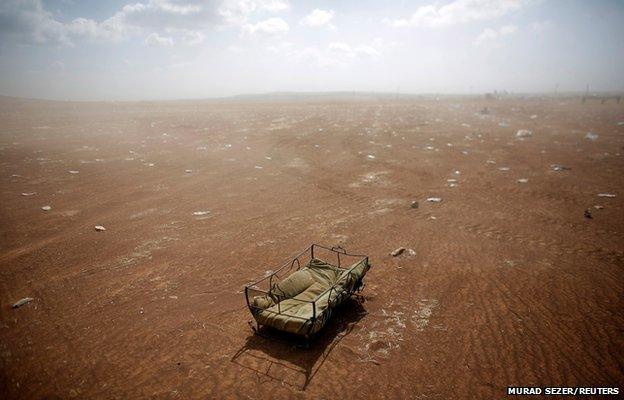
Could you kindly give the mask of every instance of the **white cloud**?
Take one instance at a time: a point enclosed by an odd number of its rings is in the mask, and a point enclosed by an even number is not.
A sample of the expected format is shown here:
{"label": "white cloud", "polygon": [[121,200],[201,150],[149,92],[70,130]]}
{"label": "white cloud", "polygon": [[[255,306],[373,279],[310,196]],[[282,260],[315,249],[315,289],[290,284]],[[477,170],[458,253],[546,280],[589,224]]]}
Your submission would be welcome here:
{"label": "white cloud", "polygon": [[145,40],[145,44],[155,47],[170,47],[174,45],[174,41],[172,37],[164,37],[154,32],[149,35]]}
{"label": "white cloud", "polygon": [[488,20],[495,19],[519,10],[531,2],[531,0],[455,0],[447,4],[441,6],[432,4],[419,7],[409,18],[399,19],[388,21],[392,26],[399,27],[413,26],[426,27],[441,27],[481,20]]}
{"label": "white cloud", "polygon": [[100,23],[90,19],[80,18],[75,19],[70,23],[64,26],[65,30],[71,37],[78,38],[84,38],[96,40],[118,41],[122,39],[127,29],[117,17],[112,17]]}
{"label": "white cloud", "polygon": [[122,39],[130,33],[139,33],[144,30],[151,31],[159,31],[176,28],[180,29],[201,28],[216,24],[219,20],[211,0],[203,0],[181,4],[173,1],[163,0],[150,0],[126,5],[107,19],[100,22],[85,18],[77,18],[72,21],[65,23],[56,20],[52,14],[45,9],[41,0],[3,0],[0,4],[0,37],[11,37],[14,41],[38,44],[50,44],[73,45],[74,41],[85,39],[94,40],[117,41]]}
{"label": "white cloud", "polygon": [[162,31],[168,29],[204,29],[220,22],[220,18],[215,7],[214,1],[189,1],[183,4],[174,1],[166,0],[146,0],[148,1],[129,4],[126,5],[112,17],[118,19],[124,25],[131,27],[145,30]]}
{"label": "white cloud", "polygon": [[196,46],[200,45],[204,42],[205,38],[205,34],[200,31],[184,31],[183,34],[182,39],[182,43],[188,46]]}
{"label": "white cloud", "polygon": [[334,16],[334,11],[330,10],[314,9],[311,13],[306,16],[301,20],[301,24],[312,27],[320,27],[324,26],[333,27],[331,21]]}
{"label": "white cloud", "polygon": [[366,45],[359,45],[354,48],[354,51],[356,55],[363,55],[371,57],[377,57],[381,56],[381,52],[372,46]]}
{"label": "white cloud", "polygon": [[381,57],[382,53],[378,46],[384,42],[380,39],[375,39],[371,45],[363,44],[353,45],[343,42],[332,42],[324,48],[313,46],[305,47],[303,50],[291,52],[288,56],[307,63],[311,63],[316,66],[321,68],[334,67],[346,67],[353,63],[360,61],[374,59]]}
{"label": "white cloud", "polygon": [[341,42],[333,42],[329,44],[328,48],[331,50],[338,51],[346,53],[348,53],[352,52],[351,46],[345,43]]}
{"label": "white cloud", "polygon": [[352,46],[346,43],[340,42],[334,42],[329,44],[328,49],[335,53],[339,53],[347,57],[352,58],[362,56],[377,57],[381,55],[381,51],[374,47],[370,45],[362,45]]}
{"label": "white cloud", "polygon": [[288,2],[283,0],[224,0],[217,8],[218,13],[223,19],[225,23],[229,25],[242,26],[248,23],[249,17],[253,14],[260,11],[273,12],[271,13],[287,10],[290,6]]}
{"label": "white cloud", "polygon": [[293,43],[289,42],[282,42],[280,43],[275,45],[271,45],[266,47],[266,50],[272,53],[277,54],[284,53],[291,49],[293,45]]}
{"label": "white cloud", "polygon": [[57,72],[61,72],[65,70],[65,63],[59,60],[52,62],[49,66],[49,68],[53,71]]}
{"label": "white cloud", "polygon": [[54,19],[51,13],[45,10],[40,0],[3,0],[0,4],[0,37],[3,41],[8,38],[22,42],[41,44],[51,43],[54,44],[71,44],[71,41],[62,23]]}
{"label": "white cloud", "polygon": [[271,12],[276,12],[283,11],[289,9],[290,5],[287,1],[279,0],[266,0],[258,2],[260,3],[260,7]]}
{"label": "white cloud", "polygon": [[479,36],[475,39],[474,44],[478,46],[485,45],[483,44],[498,45],[499,43],[499,38],[509,35],[514,34],[518,30],[517,26],[513,25],[507,25],[501,27],[497,30],[491,28],[487,28],[483,30]]}
{"label": "white cloud", "polygon": [[326,52],[319,50],[317,47],[311,46],[303,49],[295,54],[295,58],[301,61],[308,63],[312,63],[318,67],[324,68],[327,67],[340,66],[344,66],[347,64],[336,57],[330,57]]}
{"label": "white cloud", "polygon": [[193,46],[203,43],[206,29],[224,25],[235,25],[248,32],[255,33],[275,33],[288,31],[288,25],[284,20],[277,18],[270,18],[254,24],[249,22],[249,18],[256,13],[273,13],[287,10],[290,6],[287,0],[131,0],[108,18],[101,21],[85,18],[77,18],[69,22],[62,22],[44,7],[42,0],[0,0],[0,40],[8,42],[19,42],[37,44],[73,45],[80,40],[115,41],[123,40],[131,35],[145,35],[149,33],[155,33],[162,36],[165,31],[170,37],[163,42],[153,35],[148,42],[154,45],[170,44],[174,42]]}
{"label": "white cloud", "polygon": [[282,19],[277,17],[273,17],[259,22],[255,24],[248,23],[243,26],[243,31],[250,34],[262,33],[267,34],[277,34],[287,32],[289,29],[289,25]]}

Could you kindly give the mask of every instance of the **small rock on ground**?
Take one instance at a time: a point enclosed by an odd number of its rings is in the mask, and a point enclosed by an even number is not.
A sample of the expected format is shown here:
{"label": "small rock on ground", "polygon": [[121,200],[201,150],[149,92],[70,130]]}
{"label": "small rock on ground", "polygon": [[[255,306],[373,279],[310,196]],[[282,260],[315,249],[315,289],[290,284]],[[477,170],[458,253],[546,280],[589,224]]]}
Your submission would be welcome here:
{"label": "small rock on ground", "polygon": [[407,249],[403,247],[399,247],[390,253],[391,256],[396,257],[402,254],[402,253]]}

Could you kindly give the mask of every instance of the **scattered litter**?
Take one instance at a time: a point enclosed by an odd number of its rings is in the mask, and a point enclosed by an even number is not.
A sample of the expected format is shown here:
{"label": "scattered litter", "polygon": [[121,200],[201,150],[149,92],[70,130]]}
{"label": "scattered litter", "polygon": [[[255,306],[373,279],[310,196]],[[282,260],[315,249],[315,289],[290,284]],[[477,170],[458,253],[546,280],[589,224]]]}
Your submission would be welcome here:
{"label": "scattered litter", "polygon": [[95,230],[98,231],[106,231],[106,228],[102,226],[98,225],[96,227],[95,225]]}
{"label": "scattered litter", "polygon": [[79,174],[79,171],[77,170],[69,170],[68,173],[73,174]]}
{"label": "scattered litter", "polygon": [[272,160],[272,158],[268,156],[265,156],[265,159],[270,160]]}
{"label": "scattered litter", "polygon": [[555,164],[551,164],[551,166],[552,170],[556,171],[571,170],[571,168],[563,165]]}
{"label": "scattered litter", "polygon": [[509,125],[508,123],[504,122],[499,122],[499,127],[508,127]]}
{"label": "scattered litter", "polygon": [[538,116],[535,114],[534,114],[530,116],[530,119],[536,119]]}
{"label": "scattered litter", "polygon": [[469,153],[467,150],[463,150],[462,149],[461,154],[466,155],[470,154]]}
{"label": "scattered litter", "polygon": [[427,198],[427,201],[430,202],[438,203],[442,201],[442,198],[436,197],[431,197]]}
{"label": "scattered litter", "polygon": [[192,173],[193,171],[189,169],[187,169],[186,168],[185,173]]}
{"label": "scattered litter", "polygon": [[458,187],[458,184],[453,182],[451,182],[447,184],[449,185],[447,186],[452,187]]}
{"label": "scattered litter", "polygon": [[18,308],[34,300],[34,298],[27,297],[22,299],[21,299],[12,305],[12,308]]}
{"label": "scattered litter", "polygon": [[261,166],[255,165],[254,168],[257,169],[263,169],[263,167]]}
{"label": "scattered litter", "polygon": [[147,165],[150,167],[152,167],[156,164],[152,163],[149,163]]}
{"label": "scattered litter", "polygon": [[416,209],[420,208],[419,207],[419,205],[418,201],[412,201],[411,206],[411,208]]}
{"label": "scattered litter", "polygon": [[454,170],[453,174],[454,173],[456,175],[460,175],[461,174],[460,170]]}
{"label": "scattered litter", "polygon": [[594,205],[593,207],[598,210],[604,209],[605,208],[601,205]]}
{"label": "scattered litter", "polygon": [[529,180],[526,178],[520,178],[516,181],[519,183],[527,183]]}
{"label": "scattered litter", "polygon": [[500,167],[499,170],[502,171],[508,171],[511,169],[508,167]]}
{"label": "scattered litter", "polygon": [[591,213],[590,209],[586,209],[584,212],[584,217],[588,219],[592,219],[593,218]]}
{"label": "scattered litter", "polygon": [[40,208],[44,211],[50,211],[52,209],[51,206],[47,205]]}
{"label": "scattered litter", "polygon": [[615,198],[616,196],[615,194],[605,193],[599,193],[598,196],[599,197],[611,198]]}
{"label": "scattered litter", "polygon": [[36,194],[36,192],[30,192],[26,193],[21,193],[21,196],[31,196]]}
{"label": "scattered litter", "polygon": [[624,126],[624,121],[621,121],[616,124],[619,126]]}
{"label": "scattered litter", "polygon": [[374,155],[368,154],[367,157],[369,159],[375,159],[376,157]]}
{"label": "scattered litter", "polygon": [[532,136],[532,132],[529,130],[523,129],[521,129],[517,131],[516,136],[518,138],[530,137]]}
{"label": "scattered litter", "polygon": [[584,137],[586,139],[594,141],[598,139],[599,135],[592,132],[588,132]]}
{"label": "scattered litter", "polygon": [[399,247],[390,253],[391,256],[396,257],[402,254],[402,253],[407,249],[403,247]]}
{"label": "scattered litter", "polygon": [[496,161],[492,160],[486,160],[486,164],[496,164]]}
{"label": "scattered litter", "polygon": [[197,211],[193,212],[193,215],[197,216],[201,216],[206,215],[211,213],[211,211]]}

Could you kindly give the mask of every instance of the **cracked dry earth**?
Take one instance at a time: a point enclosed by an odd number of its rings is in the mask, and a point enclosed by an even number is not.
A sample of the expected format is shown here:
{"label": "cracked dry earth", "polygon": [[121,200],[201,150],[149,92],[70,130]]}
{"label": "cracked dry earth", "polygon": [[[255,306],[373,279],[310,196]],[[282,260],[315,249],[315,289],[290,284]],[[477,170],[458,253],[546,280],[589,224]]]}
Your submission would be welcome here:
{"label": "cracked dry earth", "polygon": [[[275,399],[380,398],[395,399],[502,398],[508,386],[620,386],[624,381],[624,147],[624,104],[582,104],[576,99],[524,99],[492,101],[461,99],[399,101],[235,102],[78,103],[33,101],[0,99],[0,392],[5,399],[112,399],[271,398]],[[252,336],[241,287],[275,267],[313,242],[343,246],[352,252],[369,254],[372,264],[362,298],[347,303],[308,350],[295,347],[293,342]],[[13,310],[12,304],[26,296],[35,300]],[[389,253],[400,246],[412,250],[392,258]]]}

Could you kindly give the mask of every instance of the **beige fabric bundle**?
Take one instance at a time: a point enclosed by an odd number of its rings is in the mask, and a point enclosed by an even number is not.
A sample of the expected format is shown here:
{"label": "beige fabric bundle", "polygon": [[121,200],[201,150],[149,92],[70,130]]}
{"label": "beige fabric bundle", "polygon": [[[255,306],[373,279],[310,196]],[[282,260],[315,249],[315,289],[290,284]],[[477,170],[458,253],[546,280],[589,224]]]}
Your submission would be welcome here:
{"label": "beige fabric bundle", "polygon": [[259,324],[294,333],[303,334],[312,334],[320,330],[329,316],[326,311],[346,299],[354,289],[354,285],[364,276],[370,267],[366,260],[361,260],[346,269],[337,267],[317,259],[313,259],[303,268],[295,272],[274,286],[271,290],[269,296],[259,296],[254,299],[254,306],[264,309],[254,315]]}

